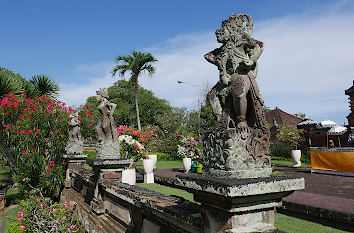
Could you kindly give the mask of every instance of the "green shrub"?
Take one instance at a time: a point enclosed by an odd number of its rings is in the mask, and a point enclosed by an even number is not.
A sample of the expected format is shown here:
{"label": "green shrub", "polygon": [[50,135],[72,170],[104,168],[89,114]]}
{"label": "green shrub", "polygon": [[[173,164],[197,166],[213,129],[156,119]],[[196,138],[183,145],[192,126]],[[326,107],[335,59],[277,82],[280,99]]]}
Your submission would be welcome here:
{"label": "green shrub", "polygon": [[58,197],[64,178],[65,171],[62,165],[63,160],[62,156],[64,152],[69,130],[68,123],[69,115],[72,110],[71,108],[66,108],[65,104],[48,96],[44,96],[33,99],[29,98],[24,95],[16,96],[10,93],[1,99],[0,108],[0,119],[1,125],[0,138],[9,149],[13,158],[7,161],[11,166],[13,177],[15,182],[20,183],[19,187],[22,192],[29,191],[28,186],[21,185],[22,179],[29,179],[29,183],[34,187],[42,187],[45,195],[53,197]]}
{"label": "green shrub", "polygon": [[290,143],[281,142],[275,141],[270,144],[270,148],[271,156],[274,157],[279,157],[289,159],[291,159],[291,153],[292,147]]}

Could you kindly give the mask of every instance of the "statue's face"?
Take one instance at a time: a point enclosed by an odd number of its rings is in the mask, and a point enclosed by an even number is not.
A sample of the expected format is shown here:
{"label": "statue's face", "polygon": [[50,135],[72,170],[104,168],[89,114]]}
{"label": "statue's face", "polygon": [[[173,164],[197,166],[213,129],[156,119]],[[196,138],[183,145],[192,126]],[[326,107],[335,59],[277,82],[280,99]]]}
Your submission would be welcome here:
{"label": "statue's face", "polygon": [[226,26],[222,25],[222,27],[215,32],[217,40],[219,43],[223,43],[229,40],[230,38],[230,33],[228,29],[227,30]]}

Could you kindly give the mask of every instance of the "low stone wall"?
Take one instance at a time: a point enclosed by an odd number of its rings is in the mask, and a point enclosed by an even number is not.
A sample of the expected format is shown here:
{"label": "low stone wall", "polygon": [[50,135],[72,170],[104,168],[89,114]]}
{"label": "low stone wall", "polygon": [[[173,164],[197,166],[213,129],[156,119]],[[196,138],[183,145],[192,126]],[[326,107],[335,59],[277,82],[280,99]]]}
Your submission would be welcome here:
{"label": "low stone wall", "polygon": [[137,186],[132,186],[112,180],[104,179],[99,179],[98,193],[100,198],[104,204],[104,213],[100,215],[93,213],[90,204],[94,196],[95,184],[95,177],[93,172],[83,169],[73,169],[70,174],[71,184],[71,188],[65,189],[62,193],[62,200],[78,201],[79,215],[88,232],[142,232],[147,233],[170,232],[202,232],[203,230],[200,205],[196,204],[179,197],[173,196],[168,196]]}

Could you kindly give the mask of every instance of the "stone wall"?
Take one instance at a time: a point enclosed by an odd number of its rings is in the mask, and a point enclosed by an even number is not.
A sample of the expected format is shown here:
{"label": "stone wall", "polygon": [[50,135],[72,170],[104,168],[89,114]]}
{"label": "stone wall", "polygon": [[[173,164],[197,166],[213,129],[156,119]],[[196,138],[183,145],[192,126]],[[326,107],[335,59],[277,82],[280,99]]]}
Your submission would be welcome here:
{"label": "stone wall", "polygon": [[73,169],[70,174],[71,188],[67,188],[62,191],[62,200],[69,200],[78,202],[79,214],[80,218],[85,226],[87,232],[140,232],[144,233],[183,232],[203,232],[200,206],[196,204],[179,197],[173,196],[167,196],[141,187],[128,185],[123,183],[112,180],[99,180],[99,195],[104,203],[104,213],[99,215],[95,214],[89,206],[94,196],[95,185],[93,172],[83,169]]}

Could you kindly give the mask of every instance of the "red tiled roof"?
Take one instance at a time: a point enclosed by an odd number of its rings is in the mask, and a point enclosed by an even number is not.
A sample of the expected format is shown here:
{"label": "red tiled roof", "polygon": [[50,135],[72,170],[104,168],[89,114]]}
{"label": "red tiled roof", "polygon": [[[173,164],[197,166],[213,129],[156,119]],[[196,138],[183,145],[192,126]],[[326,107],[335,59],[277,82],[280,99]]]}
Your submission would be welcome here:
{"label": "red tiled roof", "polygon": [[289,125],[296,128],[297,124],[301,122],[301,119],[291,114],[287,113],[276,107],[275,109],[271,110],[265,111],[265,116],[268,124],[273,124],[273,119],[275,119],[278,125]]}

